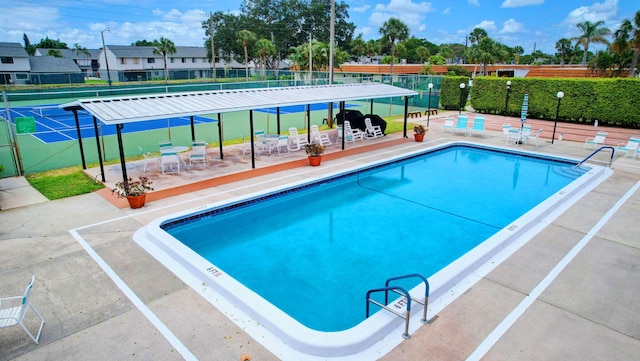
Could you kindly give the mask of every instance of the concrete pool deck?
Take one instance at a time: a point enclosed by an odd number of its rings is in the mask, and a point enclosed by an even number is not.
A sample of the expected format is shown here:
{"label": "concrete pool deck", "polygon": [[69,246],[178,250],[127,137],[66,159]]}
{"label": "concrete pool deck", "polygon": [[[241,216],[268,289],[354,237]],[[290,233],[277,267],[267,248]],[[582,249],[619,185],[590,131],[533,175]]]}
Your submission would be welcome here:
{"label": "concrete pool deck", "polygon": [[[324,160],[321,167],[298,166],[216,185],[185,194],[157,199],[138,211],[115,206],[109,199],[95,193],[54,201],[37,200],[8,209],[1,197],[0,265],[0,297],[21,294],[31,273],[37,276],[31,300],[46,320],[39,346],[35,345],[19,327],[0,330],[0,359],[39,360],[98,360],[131,359],[178,360],[189,354],[201,360],[239,360],[242,355],[251,355],[253,360],[291,359],[284,355],[275,355],[247,334],[246,329],[254,325],[238,326],[185,284],[134,242],[130,237],[142,225],[162,215],[207,204],[213,201],[256,191],[276,184],[335,170],[361,162],[452,140],[461,140],[504,146],[503,134],[488,130],[485,138],[456,136],[441,132],[437,120],[423,143],[406,142],[393,135],[387,137],[398,144]],[[429,314],[430,321],[389,353],[381,356],[381,360],[404,360],[427,359],[464,360],[480,347],[474,357],[492,360],[606,359],[611,360],[635,359],[640,352],[640,292],[637,282],[640,275],[640,191],[623,198],[640,180],[640,161],[616,157],[612,166],[614,174],[582,198],[503,263],[436,315]],[[539,148],[530,145],[517,148],[581,159],[590,153],[580,142],[562,141],[552,145],[543,139]],[[285,157],[270,156],[261,161],[281,162]],[[154,319],[169,330],[169,336],[154,325]],[[599,164],[609,161],[606,155],[598,155]],[[620,206],[611,216],[607,214],[622,199]],[[573,250],[575,258],[564,259]],[[428,232],[428,219],[423,228]]]}

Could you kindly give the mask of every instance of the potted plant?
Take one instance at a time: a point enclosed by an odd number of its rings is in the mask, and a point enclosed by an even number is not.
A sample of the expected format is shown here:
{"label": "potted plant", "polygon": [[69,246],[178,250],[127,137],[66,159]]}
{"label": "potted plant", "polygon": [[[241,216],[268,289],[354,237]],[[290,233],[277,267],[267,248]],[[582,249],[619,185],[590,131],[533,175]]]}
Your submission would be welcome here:
{"label": "potted plant", "polygon": [[140,208],[145,205],[146,193],[147,190],[154,190],[149,186],[153,183],[146,177],[139,177],[137,181],[133,181],[132,177],[126,181],[118,182],[112,190],[112,193],[117,195],[120,198],[127,198],[128,201],[131,208]]}
{"label": "potted plant", "polygon": [[416,142],[422,142],[424,138],[425,134],[428,130],[428,129],[421,125],[417,125],[413,127],[414,133],[414,137]]}
{"label": "potted plant", "polygon": [[324,152],[325,148],[323,145],[313,142],[305,145],[305,151],[308,156],[309,161],[311,166],[319,166],[321,162],[322,157],[321,156]]}

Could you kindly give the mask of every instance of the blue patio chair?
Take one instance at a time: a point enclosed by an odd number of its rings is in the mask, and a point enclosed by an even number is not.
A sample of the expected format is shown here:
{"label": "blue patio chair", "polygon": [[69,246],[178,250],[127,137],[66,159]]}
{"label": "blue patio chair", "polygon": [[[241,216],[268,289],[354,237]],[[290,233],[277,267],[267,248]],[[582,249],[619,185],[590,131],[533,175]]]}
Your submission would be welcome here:
{"label": "blue patio chair", "polygon": [[484,130],[485,118],[482,116],[476,116],[474,119],[473,127],[471,129],[471,134],[472,136],[474,132],[476,132],[480,133],[481,137],[484,138]]}
{"label": "blue patio chair", "polygon": [[468,116],[466,115],[459,115],[458,117],[458,121],[454,128],[453,127],[452,133],[455,134],[457,130],[462,130],[465,136],[466,136],[468,132],[468,127],[467,129],[468,123]]}

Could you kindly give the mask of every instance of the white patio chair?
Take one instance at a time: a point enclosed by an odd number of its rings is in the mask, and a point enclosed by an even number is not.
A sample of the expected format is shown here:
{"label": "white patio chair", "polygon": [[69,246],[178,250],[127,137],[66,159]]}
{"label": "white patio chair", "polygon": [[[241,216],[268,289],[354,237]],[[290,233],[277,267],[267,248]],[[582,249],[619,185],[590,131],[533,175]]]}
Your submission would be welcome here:
{"label": "white patio chair", "polygon": [[173,147],[173,145],[172,141],[168,140],[162,140],[164,141],[160,141],[159,144],[160,152],[164,151],[162,150],[164,149]]}
{"label": "white patio chair", "polygon": [[278,137],[278,140],[275,146],[276,149],[278,153],[278,156],[285,152],[290,155],[290,149],[289,136],[285,135],[282,135]]}
{"label": "white patio chair", "polygon": [[619,143],[616,148],[617,151],[626,153],[625,154],[625,158],[630,156],[632,154],[634,159],[640,146],[640,138],[630,137],[629,141],[625,144],[626,143]]}
{"label": "white patio chair", "polygon": [[444,119],[444,122],[442,127],[442,131],[448,130],[452,133],[453,133],[454,125],[454,118],[448,117]]}
{"label": "white patio chair", "polygon": [[595,136],[592,138],[587,138],[583,146],[583,148],[587,148],[587,145],[591,146],[594,151],[595,149],[598,145],[604,145],[605,143],[606,138],[608,134],[607,132],[597,132]]}
{"label": "white patio chair", "polygon": [[380,126],[378,125],[374,126],[370,118],[365,118],[365,126],[366,128],[365,137],[369,139],[373,139],[375,138],[384,136],[384,135]]}
{"label": "white patio chair", "polygon": [[173,152],[166,152],[161,154],[161,159],[160,157],[161,162],[162,172],[163,174],[180,173],[181,160],[177,153]]}
{"label": "white patio chair", "polygon": [[308,140],[306,136],[298,133],[297,128],[293,127],[289,127],[289,135],[291,144],[290,145],[290,150],[294,150],[295,151],[300,150],[304,148],[304,145],[308,144]]}
{"label": "white patio chair", "polygon": [[141,153],[145,160],[143,170],[146,173],[148,166],[149,163],[154,161],[158,161],[160,158],[156,155],[150,152],[144,152],[143,148],[140,146],[138,147]]}
{"label": "white patio chair", "polygon": [[322,145],[325,146],[330,145],[332,144],[330,140],[329,135],[325,132],[320,132],[319,127],[316,125],[311,125],[311,135],[312,141]]}
{"label": "white patio chair", "polygon": [[202,163],[206,165],[207,161],[207,157],[206,142],[193,142],[191,152],[189,155],[189,164],[193,166],[193,163]]}
{"label": "white patio chair", "polygon": [[348,141],[354,143],[356,139],[357,140],[363,141],[364,139],[364,132],[363,132],[359,129],[353,129],[349,121],[344,121],[344,125],[345,141]]}
{"label": "white patio chair", "polygon": [[[22,328],[37,345],[39,340],[45,320],[30,302],[29,297],[36,277],[33,274],[23,295],[3,298],[0,298],[0,328],[5,328],[20,325]],[[28,308],[31,308],[34,313],[40,318],[40,324],[37,332],[35,336],[28,329],[24,321]]]}

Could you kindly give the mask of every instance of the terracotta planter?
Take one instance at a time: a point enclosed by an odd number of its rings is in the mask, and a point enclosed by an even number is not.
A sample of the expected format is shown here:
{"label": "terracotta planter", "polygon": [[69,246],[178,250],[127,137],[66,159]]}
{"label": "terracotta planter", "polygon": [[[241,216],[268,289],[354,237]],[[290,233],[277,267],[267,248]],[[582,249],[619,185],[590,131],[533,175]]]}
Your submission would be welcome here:
{"label": "terracotta planter", "polygon": [[143,194],[139,196],[127,196],[127,199],[131,208],[135,209],[143,207],[145,203],[146,195],[147,194]]}
{"label": "terracotta planter", "polygon": [[308,156],[309,161],[311,166],[318,166],[321,164],[322,156]]}
{"label": "terracotta planter", "polygon": [[418,142],[423,142],[423,141],[425,134],[414,134],[415,141]]}

